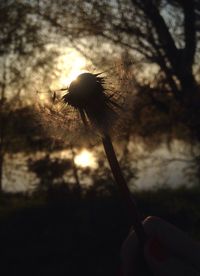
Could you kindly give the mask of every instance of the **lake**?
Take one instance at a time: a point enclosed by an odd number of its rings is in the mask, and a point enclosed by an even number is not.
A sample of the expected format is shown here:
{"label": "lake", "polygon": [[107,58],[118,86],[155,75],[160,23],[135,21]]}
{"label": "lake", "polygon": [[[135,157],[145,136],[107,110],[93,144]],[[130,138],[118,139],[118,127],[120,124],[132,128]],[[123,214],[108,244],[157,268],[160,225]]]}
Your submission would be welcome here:
{"label": "lake", "polygon": [[[198,169],[194,160],[199,156],[199,150],[198,148],[177,140],[174,140],[171,144],[170,148],[165,144],[161,145],[157,148],[153,150],[147,150],[144,144],[138,142],[136,143],[132,141],[128,144],[129,159],[130,161],[129,166],[130,170],[136,170],[136,175],[137,179],[130,179],[129,184],[131,190],[138,189],[146,190],[166,186],[173,188],[183,185],[189,187],[197,184],[199,180],[196,174]],[[28,171],[27,160],[30,159],[37,160],[45,156],[45,152],[36,152],[31,154],[20,153],[11,155],[6,155],[4,164],[3,177],[3,190],[11,192],[30,192],[35,189],[39,180],[35,173]],[[98,169],[99,161],[103,159],[103,148],[97,145],[92,152],[88,150],[93,159],[93,165],[87,165],[90,171]],[[80,163],[76,165],[82,184],[85,185],[92,185],[92,180],[89,173],[83,176],[81,172],[83,168]],[[72,155],[71,150],[58,151],[50,154],[51,158],[72,159]],[[124,148],[123,142],[116,145],[117,154],[120,160],[123,156]],[[65,179],[68,182],[73,183],[73,178],[70,174],[66,172]],[[84,149],[79,150],[75,149],[75,157],[79,155]],[[104,162],[106,167],[108,165]]]}

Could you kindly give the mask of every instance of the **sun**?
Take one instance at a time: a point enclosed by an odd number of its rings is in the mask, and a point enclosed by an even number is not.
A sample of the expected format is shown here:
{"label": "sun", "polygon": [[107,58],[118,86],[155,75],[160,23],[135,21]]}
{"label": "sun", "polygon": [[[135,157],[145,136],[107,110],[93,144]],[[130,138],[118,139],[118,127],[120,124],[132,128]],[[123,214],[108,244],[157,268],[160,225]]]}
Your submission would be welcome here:
{"label": "sun", "polygon": [[58,66],[60,70],[62,73],[59,79],[59,84],[66,87],[69,86],[70,83],[77,78],[78,75],[82,73],[87,72],[86,68],[87,64],[87,61],[84,56],[80,55],[80,53],[73,49],[72,49],[60,57],[59,65]]}
{"label": "sun", "polygon": [[90,151],[86,150],[82,150],[79,154],[77,154],[74,160],[74,161],[76,165],[81,167],[83,168],[90,167],[95,168],[96,166],[96,161],[94,156]]}

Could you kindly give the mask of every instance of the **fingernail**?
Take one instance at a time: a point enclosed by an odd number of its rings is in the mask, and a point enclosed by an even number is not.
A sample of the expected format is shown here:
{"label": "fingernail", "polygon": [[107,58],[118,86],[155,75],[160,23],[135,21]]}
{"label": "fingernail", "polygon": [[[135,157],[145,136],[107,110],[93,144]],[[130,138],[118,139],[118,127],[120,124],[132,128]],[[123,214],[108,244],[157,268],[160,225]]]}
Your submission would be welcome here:
{"label": "fingernail", "polygon": [[148,243],[148,250],[150,255],[154,257],[157,261],[162,262],[167,261],[165,260],[169,258],[169,252],[168,254],[167,250],[159,240],[157,237],[155,237],[151,239]]}

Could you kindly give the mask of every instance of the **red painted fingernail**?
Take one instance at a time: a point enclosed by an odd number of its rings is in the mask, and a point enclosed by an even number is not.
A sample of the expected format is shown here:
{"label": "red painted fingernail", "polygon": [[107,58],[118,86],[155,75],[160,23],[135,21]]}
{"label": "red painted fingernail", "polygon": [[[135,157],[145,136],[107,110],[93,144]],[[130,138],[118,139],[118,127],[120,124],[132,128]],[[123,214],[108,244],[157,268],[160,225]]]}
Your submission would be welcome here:
{"label": "red painted fingernail", "polygon": [[152,238],[149,242],[148,247],[149,254],[154,257],[157,261],[162,262],[163,262],[167,259],[169,258],[169,254],[168,254],[167,250],[159,240],[157,237]]}

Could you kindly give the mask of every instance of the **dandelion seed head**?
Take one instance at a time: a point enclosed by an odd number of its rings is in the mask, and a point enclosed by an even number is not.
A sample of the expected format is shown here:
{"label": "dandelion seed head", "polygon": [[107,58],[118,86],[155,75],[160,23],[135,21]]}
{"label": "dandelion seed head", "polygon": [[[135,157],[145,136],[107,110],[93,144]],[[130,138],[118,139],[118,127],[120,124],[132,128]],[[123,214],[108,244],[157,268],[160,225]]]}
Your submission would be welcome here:
{"label": "dandelion seed head", "polygon": [[[101,141],[101,134],[106,133],[116,136],[121,136],[124,123],[124,120],[122,124],[122,113],[119,107],[123,105],[122,98],[120,98],[120,93],[116,92],[109,81],[108,76],[106,79],[99,74],[83,73],[78,76],[76,80],[72,81],[68,88],[57,90],[50,93],[49,102],[43,102],[38,97],[38,114],[46,132],[54,139],[55,143],[59,141],[64,144],[72,143],[78,146],[95,145]],[[83,122],[83,113],[87,122],[87,126],[86,128]]]}
{"label": "dandelion seed head", "polygon": [[67,103],[75,108],[82,109],[88,108],[88,106],[94,105],[96,101],[101,99],[101,101],[104,100],[105,94],[104,95],[105,90],[103,86],[104,81],[103,78],[97,76],[99,74],[83,73],[78,76],[76,80],[72,81],[68,89],[68,93],[63,97],[64,102]]}
{"label": "dandelion seed head", "polygon": [[63,102],[73,107],[79,111],[81,115],[83,121],[86,125],[87,120],[94,126],[102,133],[108,132],[118,114],[114,110],[114,109],[111,105],[111,101],[109,96],[108,96],[104,87],[104,82],[105,84],[104,78],[99,76],[101,74],[83,73],[78,76],[76,80],[71,83],[68,90],[68,93],[63,96]]}

